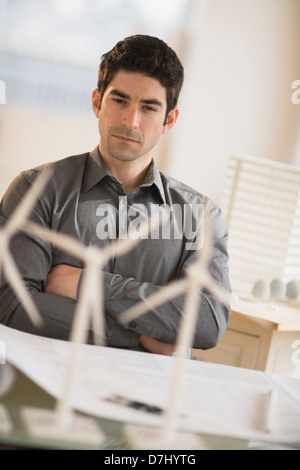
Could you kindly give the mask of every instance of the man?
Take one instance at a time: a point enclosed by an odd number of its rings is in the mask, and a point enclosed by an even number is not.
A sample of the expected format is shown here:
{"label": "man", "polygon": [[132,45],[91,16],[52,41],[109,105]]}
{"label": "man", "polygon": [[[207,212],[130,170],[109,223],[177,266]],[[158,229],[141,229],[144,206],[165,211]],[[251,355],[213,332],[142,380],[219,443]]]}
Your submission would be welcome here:
{"label": "man", "polygon": [[[76,238],[86,245],[102,246],[123,235],[141,207],[150,212],[152,207],[165,207],[181,209],[173,212],[172,229],[180,224],[180,218],[186,208],[203,206],[211,221],[214,247],[210,267],[211,274],[225,289],[230,290],[227,263],[227,231],[219,210],[209,199],[183,184],[160,173],[153,160],[153,152],[161,136],[173,127],[178,117],[177,103],[183,80],[183,68],[174,51],[161,40],[149,36],[137,35],[122,40],[109,52],[103,56],[99,67],[98,86],[92,95],[92,107],[98,122],[100,143],[92,152],[67,158],[23,173],[11,184],[0,206],[0,223],[5,223],[38,174],[51,168],[53,175],[31,216],[32,221]],[[135,349],[168,355],[173,353],[184,305],[183,294],[123,327],[117,320],[122,312],[156,292],[171,281],[184,277],[186,269],[195,259],[197,252],[191,236],[186,234],[187,226],[183,224],[182,236],[170,231],[169,236],[148,236],[126,255],[110,260],[103,273],[107,346]],[[43,326],[38,330],[32,325],[20,303],[4,279],[0,288],[0,321],[8,326],[32,333],[68,340],[80,289],[83,267],[79,260],[48,244],[20,233],[12,240],[11,249],[22,276],[43,318]],[[199,293],[199,313],[194,335],[194,347],[206,349],[215,346],[226,328],[229,316],[229,307],[222,305],[207,292]],[[112,207],[116,217],[105,218]],[[191,225],[197,217],[193,211]]]}

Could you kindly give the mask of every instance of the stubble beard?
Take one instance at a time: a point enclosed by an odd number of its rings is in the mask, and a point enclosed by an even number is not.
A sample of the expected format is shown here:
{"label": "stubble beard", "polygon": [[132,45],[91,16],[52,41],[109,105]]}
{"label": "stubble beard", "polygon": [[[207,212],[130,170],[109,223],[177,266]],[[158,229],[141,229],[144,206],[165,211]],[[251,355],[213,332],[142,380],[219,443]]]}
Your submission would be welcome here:
{"label": "stubble beard", "polygon": [[[141,132],[134,130],[128,129],[125,127],[111,127],[109,131],[109,136],[107,146],[107,150],[111,157],[119,161],[127,162],[131,162],[140,158],[148,151],[143,149],[144,136]],[[135,141],[135,142],[130,143],[118,141],[114,136],[122,136]]]}
{"label": "stubble beard", "polygon": [[[127,162],[131,162],[140,158],[143,156],[144,152],[140,151],[136,151],[130,150],[130,145],[125,143],[117,143],[116,145],[112,144],[109,144],[107,148],[109,155],[114,159],[120,161]],[[132,144],[135,145],[137,144]]]}

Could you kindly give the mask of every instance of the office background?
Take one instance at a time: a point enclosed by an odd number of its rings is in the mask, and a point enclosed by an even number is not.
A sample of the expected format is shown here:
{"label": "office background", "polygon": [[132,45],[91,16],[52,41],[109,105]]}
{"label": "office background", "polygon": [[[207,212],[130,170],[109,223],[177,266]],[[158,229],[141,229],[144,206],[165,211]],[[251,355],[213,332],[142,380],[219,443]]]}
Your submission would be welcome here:
{"label": "office background", "polygon": [[229,154],[253,155],[300,166],[300,105],[292,102],[293,82],[300,79],[300,0],[151,0],[96,0],[0,0],[0,78],[6,85],[6,103],[0,105],[0,198],[12,179],[22,170],[50,161],[93,149],[98,143],[97,122],[91,110],[91,92],[96,87],[98,63],[102,54],[127,35],[139,33],[156,35],[174,47],[185,67],[186,77],[180,103],[181,114],[175,128],[162,139],[155,155],[156,161],[162,170],[203,192],[218,202],[222,191]]}
{"label": "office background", "polygon": [[[0,87],[5,85],[5,104],[0,90],[0,198],[12,179],[21,171],[44,163],[91,150],[99,143],[97,123],[91,108],[91,94],[97,83],[97,71],[100,57],[126,36],[139,33],[155,35],[169,43],[177,52],[184,65],[186,78],[179,104],[180,114],[177,124],[161,141],[154,155],[160,169],[170,175],[181,180],[222,204],[228,164],[230,155],[250,155],[274,163],[293,165],[292,176],[286,168],[279,172],[253,165],[246,176],[243,172],[235,171],[239,164],[232,164],[231,171],[243,176],[238,199],[235,193],[236,181],[232,175],[229,201],[239,203],[234,208],[229,204],[229,213],[235,215],[229,226],[230,240],[231,279],[246,284],[248,289],[234,290],[237,294],[250,292],[254,281],[261,277],[269,282],[275,277],[300,280],[300,23],[300,0],[151,0],[4,0],[0,0]],[[295,378],[300,378],[300,363],[294,361],[295,347],[299,346],[299,297],[290,308],[283,297],[277,302],[245,302],[237,296],[234,300],[230,323],[218,347],[206,352],[195,350],[193,358],[286,375]],[[248,216],[242,220],[241,213]]]}

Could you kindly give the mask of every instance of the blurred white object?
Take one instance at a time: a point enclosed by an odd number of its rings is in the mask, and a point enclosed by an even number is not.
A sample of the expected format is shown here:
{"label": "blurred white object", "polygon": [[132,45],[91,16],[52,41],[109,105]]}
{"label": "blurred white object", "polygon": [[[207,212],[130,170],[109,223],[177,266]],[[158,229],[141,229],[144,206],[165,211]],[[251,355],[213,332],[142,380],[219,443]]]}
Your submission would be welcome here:
{"label": "blurred white object", "polygon": [[0,268],[4,273],[8,283],[10,284],[16,295],[22,304],[32,322],[38,327],[42,325],[42,319],[30,295],[29,295],[14,259],[9,249],[10,241],[13,237],[20,229],[23,223],[25,224],[38,200],[39,196],[43,191],[51,176],[51,170],[47,172],[41,172],[34,182],[31,187],[24,196],[5,225],[0,227]]}
{"label": "blurred white object", "polygon": [[15,381],[16,375],[14,370],[10,365],[6,364],[1,364],[0,367],[0,397],[1,397],[8,393],[9,391],[12,387]]}
{"label": "blurred white object", "polygon": [[282,299],[286,294],[286,284],[280,279],[273,279],[270,286],[271,293],[271,297],[274,299]]}
{"label": "blurred white object", "polygon": [[286,295],[289,299],[293,299],[294,300],[298,298],[300,294],[300,286],[298,282],[294,280],[288,282],[286,289]]}
{"label": "blurred white object", "polygon": [[253,296],[257,299],[262,300],[266,300],[269,298],[270,294],[270,286],[268,282],[262,279],[259,280],[254,283],[254,285],[252,291]]}

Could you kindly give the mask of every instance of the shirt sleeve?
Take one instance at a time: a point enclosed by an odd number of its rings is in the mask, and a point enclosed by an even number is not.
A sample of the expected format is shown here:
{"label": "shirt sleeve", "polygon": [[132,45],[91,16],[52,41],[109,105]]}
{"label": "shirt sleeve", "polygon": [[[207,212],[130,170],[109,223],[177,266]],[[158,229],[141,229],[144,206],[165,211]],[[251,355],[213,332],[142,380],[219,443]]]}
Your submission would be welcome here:
{"label": "shirt sleeve", "polygon": [[[152,337],[166,343],[175,344],[184,310],[185,295],[183,294],[152,310],[127,324],[125,328],[132,331]],[[141,283],[132,278],[126,278],[118,274],[104,272],[105,306],[107,314],[117,321],[122,312],[132,307],[139,301],[143,301],[153,294],[159,291],[163,286],[157,286],[148,282]],[[193,348],[208,349],[216,346],[227,326],[230,314],[230,306],[221,304],[208,291],[204,290],[198,294],[199,307],[197,323],[195,327]],[[226,291],[231,292],[228,270],[228,262],[227,245],[228,233],[219,208],[211,204],[209,211],[213,236],[213,252],[209,266],[210,273],[217,283],[223,287]],[[178,279],[184,277],[187,268],[195,259],[196,251],[185,251],[182,256]]]}
{"label": "shirt sleeve", "polygon": [[[3,275],[0,281],[0,322],[10,327],[29,333],[64,340],[69,340],[77,302],[69,298],[50,294],[44,292],[48,274],[52,266],[52,248],[50,244],[19,231],[11,240],[10,249],[23,281],[33,300],[42,318],[42,327],[36,327],[30,320],[26,311]],[[0,206],[0,226],[4,226],[24,195],[30,189],[30,182],[22,173],[12,183],[4,196]],[[133,331],[125,330],[114,318],[110,317],[106,319],[106,343],[119,347],[136,348],[139,343],[139,334]],[[38,203],[32,212],[31,217],[32,221],[47,228],[51,225],[51,213],[49,199]],[[87,342],[93,343],[93,336],[91,330],[88,334]]]}

